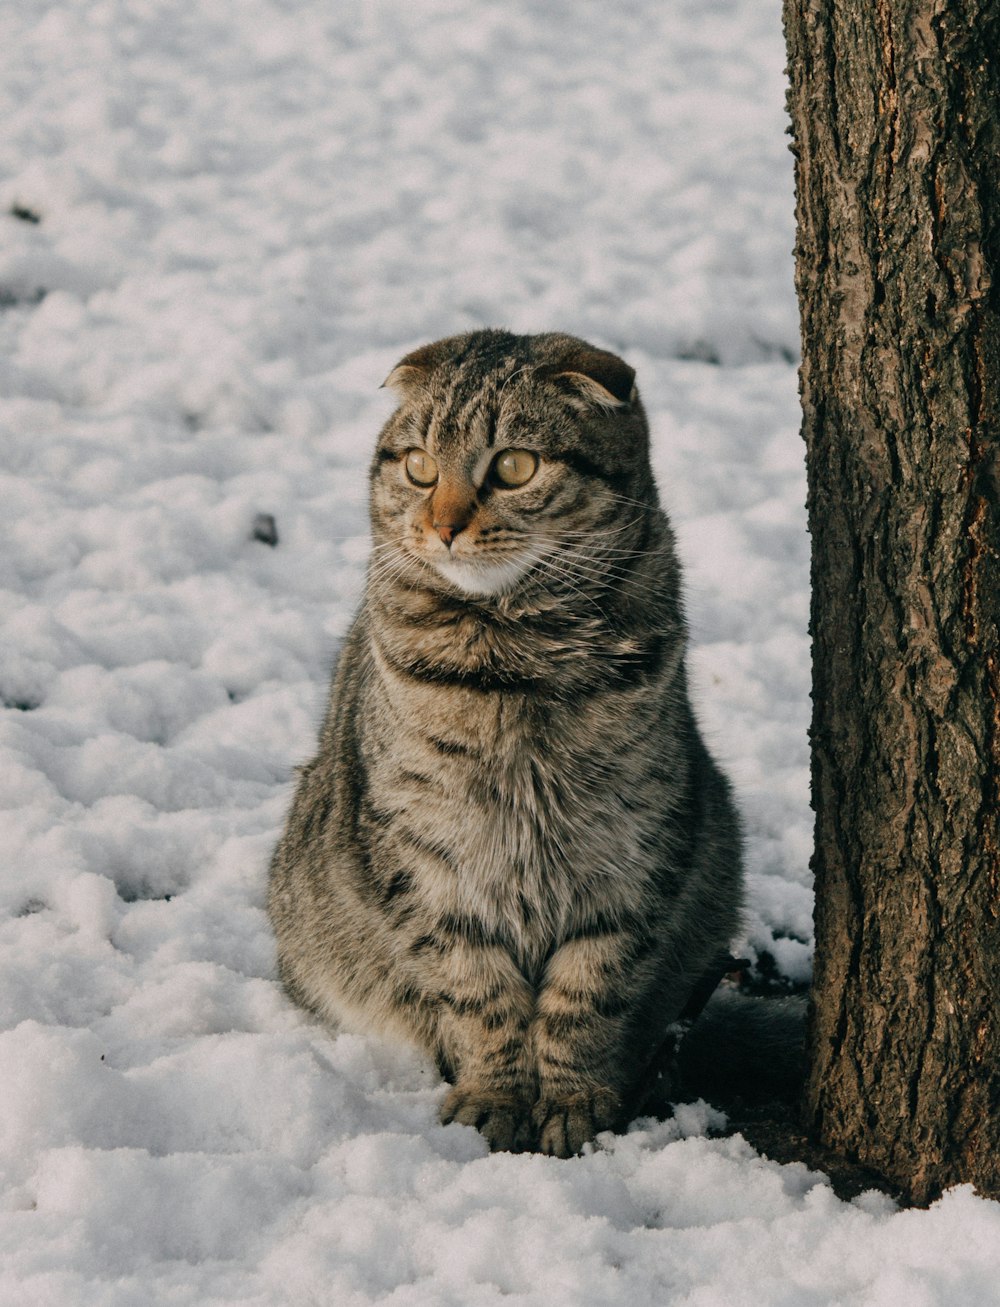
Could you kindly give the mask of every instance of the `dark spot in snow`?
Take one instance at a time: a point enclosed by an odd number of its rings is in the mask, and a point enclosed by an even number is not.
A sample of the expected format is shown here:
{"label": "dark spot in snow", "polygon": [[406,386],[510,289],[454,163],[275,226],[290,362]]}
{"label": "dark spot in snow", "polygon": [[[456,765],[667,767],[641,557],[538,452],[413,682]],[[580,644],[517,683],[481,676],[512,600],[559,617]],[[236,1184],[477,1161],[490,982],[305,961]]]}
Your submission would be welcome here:
{"label": "dark spot in snow", "polygon": [[719,366],[722,358],[711,344],[699,339],[686,344],[681,344],[676,351],[676,357],[683,361],[701,362],[715,366]]}
{"label": "dark spot in snow", "polygon": [[166,890],[162,885],[151,885],[138,879],[134,880],[121,879],[116,881],[116,887],[119,898],[126,903],[132,903],[140,901],[151,901],[170,902],[178,892],[176,887]]}
{"label": "dark spot in snow", "polygon": [[802,935],[790,929],[779,929],[772,930],[773,939],[778,940],[790,940],[805,945],[809,944],[809,940]]}
{"label": "dark spot in snow", "polygon": [[43,900],[36,898],[32,898],[27,900],[15,914],[18,917],[25,917],[37,914],[47,909],[47,905]]}
{"label": "dark spot in snow", "polygon": [[23,712],[27,712],[35,710],[40,706],[40,701],[36,701],[15,696],[0,695],[0,701],[5,708]]}
{"label": "dark spot in snow", "polygon": [[767,950],[759,950],[754,967],[743,972],[743,979],[740,985],[741,992],[753,995],[768,996],[789,995],[807,992],[809,983],[794,981],[779,970],[775,957]]}
{"label": "dark spot in snow", "polygon": [[39,287],[30,293],[18,293],[7,287],[0,286],[0,310],[12,308],[22,304],[34,305],[40,303],[47,294],[47,289]]}
{"label": "dark spot in snow", "polygon": [[259,513],[254,516],[251,533],[251,539],[266,544],[272,548],[277,546],[279,538],[274,516],[267,513]]}
{"label": "dark spot in snow", "polygon": [[787,364],[792,364],[798,362],[798,354],[794,348],[785,343],[766,340],[752,335],[753,342],[768,360],[777,359]]}

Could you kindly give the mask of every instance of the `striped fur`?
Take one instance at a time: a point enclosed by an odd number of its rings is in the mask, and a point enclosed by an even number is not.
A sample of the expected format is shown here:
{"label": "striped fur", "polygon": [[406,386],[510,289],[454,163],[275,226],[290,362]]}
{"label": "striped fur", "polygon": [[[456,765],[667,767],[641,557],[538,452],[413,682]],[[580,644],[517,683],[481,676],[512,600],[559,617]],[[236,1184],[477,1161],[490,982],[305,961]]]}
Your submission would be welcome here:
{"label": "striped fur", "polygon": [[[371,470],[372,555],[365,599],[340,655],[317,755],[303,770],[271,873],[270,910],[278,940],[281,973],[293,997],[333,1024],[395,1032],[431,1053],[452,1085],[441,1116],[478,1126],[493,1148],[532,1148],[564,1157],[634,1113],[667,1035],[695,984],[737,928],[741,888],[739,835],[728,788],[701,741],[687,694],[678,565],[649,467],[647,424],[626,363],[571,337],[484,331],[436,343],[407,357],[389,376],[402,401],[381,434]],[[509,449],[533,452],[538,469],[526,484],[510,489],[497,481],[495,457]],[[406,476],[406,454],[416,448],[434,459],[439,479],[416,487]]]}

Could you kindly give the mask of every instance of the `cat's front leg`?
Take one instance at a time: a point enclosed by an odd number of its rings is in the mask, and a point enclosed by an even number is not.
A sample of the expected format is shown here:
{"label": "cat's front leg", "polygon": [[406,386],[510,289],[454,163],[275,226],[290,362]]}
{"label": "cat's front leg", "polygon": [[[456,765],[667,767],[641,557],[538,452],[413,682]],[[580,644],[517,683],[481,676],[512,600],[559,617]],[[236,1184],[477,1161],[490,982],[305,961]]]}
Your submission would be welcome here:
{"label": "cat's front leg", "polygon": [[642,965],[635,971],[637,954],[646,944],[628,930],[610,927],[605,931],[582,935],[565,942],[549,959],[531,1027],[532,1048],[539,1080],[539,1095],[533,1111],[534,1147],[541,1152],[560,1157],[575,1155],[600,1132],[623,1127],[636,1075],[633,1057],[629,1055],[629,1020],[643,1001]]}
{"label": "cat's front leg", "polygon": [[536,1081],[530,1061],[528,1034],[534,1003],[534,993],[508,953],[501,946],[456,944],[442,960],[445,974],[440,994],[441,1013],[438,1030],[441,1060],[454,1069],[455,1081],[440,1110],[441,1123],[457,1122],[478,1128],[494,1151],[519,1151],[531,1145],[531,1109],[536,1096]]}

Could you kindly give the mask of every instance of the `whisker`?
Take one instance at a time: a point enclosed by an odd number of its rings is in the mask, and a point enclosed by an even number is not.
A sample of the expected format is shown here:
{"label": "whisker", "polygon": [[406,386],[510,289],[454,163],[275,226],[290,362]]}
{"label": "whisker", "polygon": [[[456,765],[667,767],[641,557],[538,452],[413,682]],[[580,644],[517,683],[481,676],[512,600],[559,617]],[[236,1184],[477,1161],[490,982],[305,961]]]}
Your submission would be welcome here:
{"label": "whisker", "polygon": [[567,588],[581,599],[594,607],[608,625],[611,625],[611,621],[607,614],[594,597],[575,583],[573,579],[562,570],[551,566],[548,570],[555,580]]}
{"label": "whisker", "polygon": [[612,559],[617,558],[635,558],[652,557],[657,555],[661,552],[655,548],[638,550],[620,549],[603,546],[599,543],[595,543],[588,547],[586,542],[582,541],[575,543],[569,542],[567,552],[573,552],[577,550],[587,548],[588,553],[595,557]]}
{"label": "whisker", "polygon": [[404,551],[393,545],[392,552],[370,564],[366,585],[366,602],[370,602],[385,593],[388,588],[403,579],[412,561]]}
{"label": "whisker", "polygon": [[559,532],[562,534],[595,538],[599,536],[609,536],[621,534],[642,521],[641,517],[637,516],[622,522],[618,527],[600,526],[595,526],[587,530]]}
{"label": "whisker", "polygon": [[627,584],[630,590],[644,595],[649,599],[654,599],[663,595],[664,591],[662,586],[651,579],[644,579],[633,571],[626,571],[614,566],[610,566],[604,569],[595,569],[577,560],[567,560],[565,565],[576,574],[617,588]]}
{"label": "whisker", "polygon": [[588,581],[599,584],[604,587],[627,584],[631,590],[651,598],[663,596],[664,588],[660,581],[652,577],[645,577],[627,562],[603,559],[598,556],[578,550],[568,549],[554,556],[561,566],[579,578],[586,577]]}
{"label": "whisker", "polygon": [[582,575],[565,564],[563,555],[549,551],[536,555],[537,561],[536,566],[540,564],[547,576],[564,585],[586,602],[596,608],[607,624],[612,624],[609,616],[597,601],[596,596],[584,586],[595,579],[589,575]]}
{"label": "whisker", "polygon": [[649,512],[655,512],[660,511],[659,505],[655,503],[651,503],[647,501],[642,501],[608,490],[604,491],[606,497],[618,502],[639,507]]}
{"label": "whisker", "polygon": [[530,365],[526,364],[510,373],[503,383],[498,393],[497,397],[498,401],[502,397],[507,385],[519,376],[528,370]]}

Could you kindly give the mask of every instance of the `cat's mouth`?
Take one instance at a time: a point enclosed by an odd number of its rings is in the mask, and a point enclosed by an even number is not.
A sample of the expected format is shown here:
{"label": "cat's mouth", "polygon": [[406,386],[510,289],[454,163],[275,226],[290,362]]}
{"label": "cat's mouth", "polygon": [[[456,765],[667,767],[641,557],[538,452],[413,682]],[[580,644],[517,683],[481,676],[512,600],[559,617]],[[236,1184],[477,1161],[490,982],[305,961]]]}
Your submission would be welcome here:
{"label": "cat's mouth", "polygon": [[445,556],[433,556],[427,560],[444,579],[467,594],[485,596],[502,594],[512,589],[528,571],[534,559],[525,553],[507,557],[500,562],[450,553]]}

